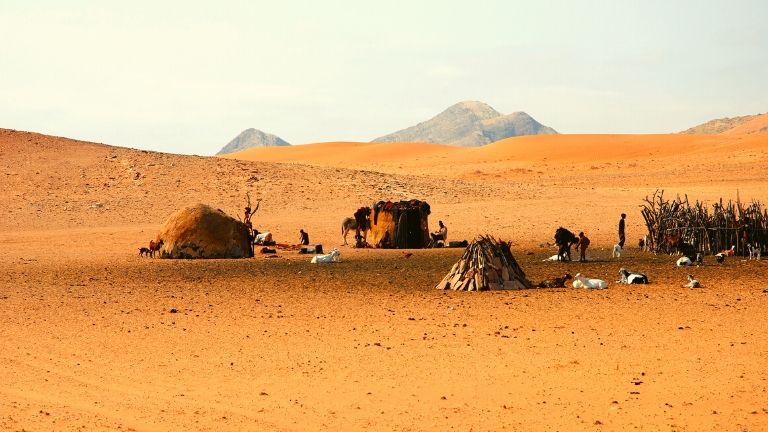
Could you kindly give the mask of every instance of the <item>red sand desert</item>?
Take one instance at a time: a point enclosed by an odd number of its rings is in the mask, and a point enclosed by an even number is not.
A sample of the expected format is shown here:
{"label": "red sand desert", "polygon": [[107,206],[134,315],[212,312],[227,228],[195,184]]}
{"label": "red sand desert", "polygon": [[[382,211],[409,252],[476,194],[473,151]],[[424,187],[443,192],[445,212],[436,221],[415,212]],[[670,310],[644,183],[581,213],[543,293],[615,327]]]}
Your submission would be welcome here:
{"label": "red sand desert", "polygon": [[[644,231],[639,210],[643,198],[658,189],[703,200],[739,197],[767,201],[768,135],[554,135],[513,138],[475,149],[419,144],[324,143],[297,147],[250,150],[224,158],[184,156],[147,152],[11,130],[0,130],[1,197],[0,244],[0,430],[83,430],[168,431],[189,430],[398,430],[577,430],[768,431],[768,268],[766,262],[733,258],[718,266],[709,256],[705,266],[694,270],[704,289],[682,289],[688,270],[674,267],[675,257],[640,252],[635,244]],[[357,208],[382,199],[420,198],[432,204],[431,227],[443,219],[452,239],[469,239],[484,232],[512,241],[515,257],[533,282],[571,270],[610,281],[608,290],[550,289],[475,293],[438,291],[433,288],[461,254],[461,249],[403,251],[341,249],[343,262],[325,266],[311,265],[307,256],[282,251],[277,259],[207,260],[144,259],[137,255],[173,211],[198,201],[240,216],[246,191],[264,200],[253,221],[281,242],[294,243],[301,227],[328,250],[341,244],[339,222]],[[541,262],[553,253],[552,233],[560,225],[587,232],[593,241],[588,264]],[[619,262],[609,256],[620,212],[627,213],[628,247]],[[648,272],[652,283],[646,286],[615,285],[620,266]]]}

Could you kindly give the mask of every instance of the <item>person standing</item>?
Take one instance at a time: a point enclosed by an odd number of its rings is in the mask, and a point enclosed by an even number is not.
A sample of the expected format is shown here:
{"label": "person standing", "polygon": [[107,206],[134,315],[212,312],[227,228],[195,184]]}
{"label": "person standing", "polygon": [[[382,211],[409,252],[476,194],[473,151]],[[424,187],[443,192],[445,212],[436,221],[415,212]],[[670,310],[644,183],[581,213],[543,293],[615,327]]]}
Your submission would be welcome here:
{"label": "person standing", "polygon": [[309,236],[307,232],[306,232],[302,229],[300,229],[300,245],[305,245],[303,246],[309,245]]}
{"label": "person standing", "polygon": [[586,250],[590,244],[590,240],[585,236],[584,232],[579,232],[578,239],[575,245],[576,249],[580,252],[579,262],[586,262]]}
{"label": "person standing", "polygon": [[626,214],[622,213],[621,218],[618,225],[618,234],[619,240],[618,245],[623,249],[625,242],[625,222]]}

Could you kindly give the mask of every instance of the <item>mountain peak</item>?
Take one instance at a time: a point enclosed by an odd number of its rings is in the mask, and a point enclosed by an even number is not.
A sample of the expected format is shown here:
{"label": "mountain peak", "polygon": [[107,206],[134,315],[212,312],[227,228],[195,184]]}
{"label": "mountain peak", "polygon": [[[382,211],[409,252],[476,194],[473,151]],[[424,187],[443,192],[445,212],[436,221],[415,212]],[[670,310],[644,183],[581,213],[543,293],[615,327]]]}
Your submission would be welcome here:
{"label": "mountain peak", "polygon": [[217,155],[232,153],[255,147],[265,147],[286,146],[291,145],[279,137],[254,128],[249,128],[240,133],[219,151]]}
{"label": "mountain peak", "polygon": [[473,114],[480,118],[491,118],[503,115],[484,102],[468,100],[456,103],[445,110],[444,112],[458,113],[463,112],[468,112]]}
{"label": "mountain peak", "polygon": [[503,115],[487,104],[479,101],[463,101],[452,105],[431,119],[408,128],[374,139],[373,142],[420,142],[446,144],[464,147],[473,147],[485,145],[498,140],[515,136],[539,134],[553,134],[558,133],[553,129],[542,125],[526,113],[522,112],[517,112],[507,115]]}

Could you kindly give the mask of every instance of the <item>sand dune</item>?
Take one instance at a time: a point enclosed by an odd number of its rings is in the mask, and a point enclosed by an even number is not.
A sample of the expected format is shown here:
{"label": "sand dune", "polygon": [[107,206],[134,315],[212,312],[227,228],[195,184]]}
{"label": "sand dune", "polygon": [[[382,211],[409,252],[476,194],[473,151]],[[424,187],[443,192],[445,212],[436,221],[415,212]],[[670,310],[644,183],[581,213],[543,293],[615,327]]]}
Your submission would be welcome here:
{"label": "sand dune", "polygon": [[725,134],[732,135],[746,134],[763,133],[768,133],[768,113],[765,113],[756,117],[729,130],[725,132]]}
{"label": "sand dune", "polygon": [[[720,197],[768,200],[768,135],[572,135],[521,137],[474,149],[408,143],[390,144],[334,143],[251,150],[224,158],[171,155],[0,129],[0,268],[0,430],[8,430],[572,430],[768,430],[768,406],[765,401],[767,263],[734,259],[693,269],[676,269],[673,257],[640,253],[634,244],[644,231],[638,207],[645,195],[659,189],[709,201]],[[183,205],[202,201],[236,216],[242,211],[246,191],[264,200],[253,220],[258,228],[271,230],[279,242],[294,243],[301,227],[328,249],[341,243],[339,221],[359,207],[383,199],[423,198],[433,206],[430,221],[445,220],[452,240],[487,233],[512,241],[513,252],[531,280],[577,271],[611,282],[606,292],[566,289],[474,293],[438,292],[432,288],[457,260],[460,250],[419,250],[407,258],[399,251],[342,249],[343,263],[325,267],[309,264],[307,256],[282,251],[277,259],[178,261],[138,258],[137,248],[154,236],[165,218]],[[542,263],[555,250],[546,244],[559,225],[587,232],[592,240],[589,263]],[[620,262],[609,257],[619,213],[627,212],[627,249]],[[619,265],[650,273],[652,286],[615,286]],[[701,291],[680,288],[690,270],[706,285]]]}
{"label": "sand dune", "polygon": [[535,163],[579,164],[610,163],[641,163],[652,160],[674,159],[692,155],[705,159],[711,158],[720,159],[724,152],[734,156],[746,152],[764,153],[768,139],[767,135],[704,135],[660,134],[656,135],[536,135],[510,138],[478,148],[459,148],[437,144],[399,143],[384,144],[343,142],[322,143],[284,148],[268,148],[252,149],[225,156],[229,158],[249,161],[288,162],[317,166],[383,170],[387,172],[418,172],[424,174],[436,174],[449,176],[470,174],[477,166],[492,167],[503,172],[506,167],[517,169]]}

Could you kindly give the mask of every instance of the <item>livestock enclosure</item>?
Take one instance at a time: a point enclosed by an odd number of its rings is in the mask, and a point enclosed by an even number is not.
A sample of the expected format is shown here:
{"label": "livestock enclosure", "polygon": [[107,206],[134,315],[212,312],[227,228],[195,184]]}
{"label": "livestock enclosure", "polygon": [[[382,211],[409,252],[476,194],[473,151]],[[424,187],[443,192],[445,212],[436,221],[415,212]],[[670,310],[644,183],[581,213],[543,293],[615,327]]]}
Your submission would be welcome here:
{"label": "livestock enclosure", "polygon": [[671,235],[679,235],[683,241],[694,246],[696,250],[709,254],[714,254],[734,246],[738,255],[745,255],[749,253],[747,244],[757,245],[764,252],[768,243],[768,211],[759,201],[753,200],[745,206],[740,200],[724,202],[722,198],[711,205],[711,210],[705,203],[698,200],[691,204],[687,195],[670,200],[664,198],[664,191],[656,190],[652,196],[646,196],[645,201],[641,206],[641,212],[647,226],[649,239],[655,252],[671,252],[665,238]]}

